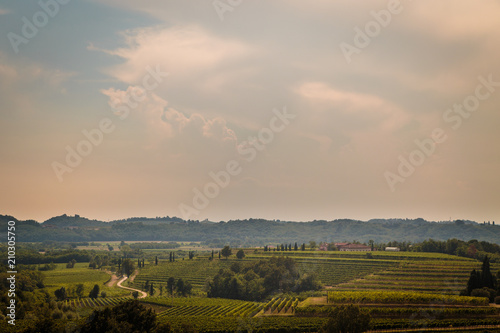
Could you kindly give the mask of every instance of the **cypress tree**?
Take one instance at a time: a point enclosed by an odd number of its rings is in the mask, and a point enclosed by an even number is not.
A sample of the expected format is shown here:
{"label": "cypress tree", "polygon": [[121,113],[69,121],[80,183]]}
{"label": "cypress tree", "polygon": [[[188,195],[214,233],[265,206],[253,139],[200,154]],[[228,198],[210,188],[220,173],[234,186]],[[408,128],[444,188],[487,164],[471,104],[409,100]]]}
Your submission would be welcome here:
{"label": "cypress tree", "polygon": [[493,289],[494,287],[494,279],[492,274],[490,270],[490,264],[489,257],[485,255],[482,266],[481,271],[481,282],[482,286],[480,287],[485,287]]}
{"label": "cypress tree", "polygon": [[471,273],[470,276],[470,277],[467,283],[467,292],[469,296],[473,290],[476,289],[481,288],[481,274],[474,269]]}

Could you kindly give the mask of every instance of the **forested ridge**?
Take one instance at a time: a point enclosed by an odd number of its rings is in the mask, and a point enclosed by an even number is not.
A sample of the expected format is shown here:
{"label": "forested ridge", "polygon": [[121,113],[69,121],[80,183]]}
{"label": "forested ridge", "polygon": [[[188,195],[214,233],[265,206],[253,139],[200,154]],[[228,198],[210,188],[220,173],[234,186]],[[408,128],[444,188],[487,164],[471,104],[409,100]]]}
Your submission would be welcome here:
{"label": "forested ridge", "polygon": [[87,219],[78,215],[72,216],[64,215],[52,218],[42,223],[32,220],[22,222],[11,216],[0,215],[0,234],[2,235],[7,231],[6,224],[9,220],[16,220],[17,240],[22,242],[47,241],[110,241],[114,240],[139,241],[208,241],[246,245],[264,245],[268,243],[274,244],[276,239],[285,242],[307,242],[311,240],[322,242],[360,241],[364,243],[370,240],[377,242],[389,242],[393,240],[417,242],[431,238],[437,240],[446,240],[452,238],[463,240],[476,239],[496,243],[500,238],[500,225],[477,223],[469,221],[439,222],[431,222],[420,219],[396,219],[363,221],[344,219],[329,221],[291,222],[259,219],[233,220],[227,222],[185,221],[175,217],[137,218],[107,222]]}

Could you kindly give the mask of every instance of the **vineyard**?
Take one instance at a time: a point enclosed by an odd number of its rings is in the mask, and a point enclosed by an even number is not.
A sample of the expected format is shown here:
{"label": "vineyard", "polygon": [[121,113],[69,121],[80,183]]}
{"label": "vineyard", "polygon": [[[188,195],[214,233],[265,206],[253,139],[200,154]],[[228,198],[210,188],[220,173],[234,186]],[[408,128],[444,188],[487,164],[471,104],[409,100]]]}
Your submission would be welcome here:
{"label": "vineyard", "polygon": [[[500,309],[486,306],[470,307],[460,307],[432,306],[423,307],[419,305],[417,306],[410,306],[406,303],[405,306],[392,307],[382,307],[378,306],[362,305],[363,308],[370,314],[372,318],[411,318],[452,318],[473,318],[494,317],[500,315]],[[332,306],[304,306],[296,308],[296,314],[299,316],[321,316],[326,317],[331,310]]]}
{"label": "vineyard", "polygon": [[[469,325],[500,325],[499,310],[489,306],[485,298],[456,296],[466,286],[471,269],[480,269],[481,263],[473,260],[444,254],[407,252],[393,253],[385,252],[359,253],[347,253],[320,251],[298,251],[278,252],[248,251],[247,257],[241,261],[235,258],[210,260],[206,257],[198,256],[191,260],[179,260],[172,262],[161,260],[156,266],[153,260],[140,269],[130,287],[142,290],[147,281],[154,286],[156,297],[148,297],[139,301],[154,308],[159,322],[169,322],[174,329],[182,330],[182,324],[188,324],[200,332],[253,331],[264,331],[317,332],[324,323],[329,312],[336,305],[357,303],[371,314],[373,330],[454,327]],[[235,263],[245,263],[268,258],[274,255],[283,255],[294,259],[300,273],[315,274],[324,286],[322,297],[275,293],[263,302],[255,302],[216,298],[167,296],[166,286],[168,278],[181,279],[192,284],[194,296],[205,296],[204,285],[221,269],[230,267]],[[130,292],[115,287],[111,288],[104,285],[110,276],[104,272],[89,269],[87,264],[79,263],[74,269],[67,269],[62,266],[53,271],[43,272],[48,289],[52,291],[62,286],[72,289],[76,283],[84,283],[86,297],[94,284],[98,284],[109,297],[70,299],[63,304],[78,309],[82,313],[87,313],[96,308],[115,305],[130,298]],[[492,264],[492,271],[497,272],[500,264]],[[164,293],[158,297],[160,289]]]}
{"label": "vineyard", "polygon": [[108,306],[113,306],[118,304],[121,302],[132,299],[130,297],[108,297],[104,298],[98,298],[94,299],[90,298],[84,298],[77,300],[69,300],[63,301],[63,304],[69,306],[76,308],[90,308]]}
{"label": "vineyard", "polygon": [[489,303],[486,298],[461,296],[438,294],[430,294],[411,292],[389,291],[329,291],[327,298],[328,303],[335,304],[355,303],[356,304],[367,304],[371,303],[378,304],[431,304],[454,305],[479,306],[487,306]]}
{"label": "vineyard", "polygon": [[[453,295],[457,295],[464,289],[472,269],[480,269],[480,263],[466,260],[453,262],[444,261],[400,262],[395,267],[373,274],[366,275],[364,278],[337,285],[334,289],[347,291],[366,290],[377,290],[381,291],[388,290],[411,291],[427,293],[432,293]],[[498,270],[499,267],[493,265],[493,268]]]}
{"label": "vineyard", "polygon": [[263,314],[271,315],[271,314],[275,315],[282,314],[294,314],[297,307],[299,303],[299,299],[295,297],[275,297],[267,303],[263,308]]}
{"label": "vineyard", "polygon": [[144,303],[168,307],[168,309],[159,313],[158,318],[178,316],[189,317],[193,316],[198,317],[202,316],[215,317],[252,317],[262,310],[264,304],[262,303],[234,300],[214,298],[179,298],[157,297],[151,297],[141,301]]}
{"label": "vineyard", "polygon": [[158,319],[162,322],[169,322],[176,331],[181,331],[182,325],[187,324],[191,325],[196,331],[201,332],[221,333],[224,332],[311,332],[318,332],[319,328],[326,322],[325,318],[310,318],[288,317],[281,316],[277,317],[255,317],[251,318],[239,317],[222,317],[200,316],[192,316],[188,317],[180,316],[163,316]]}
{"label": "vineyard", "polygon": [[[259,260],[268,258],[270,256],[254,255],[250,255],[244,260],[238,260],[234,259],[209,261],[209,260],[199,258],[194,260],[182,260],[174,262],[160,262],[159,265],[147,265],[142,269],[132,285],[135,288],[142,289],[146,281],[153,282],[155,285],[160,284],[166,284],[169,277],[180,278],[191,283],[194,289],[201,290],[207,281],[212,277],[222,268],[228,267],[235,262],[246,262],[254,260]],[[292,254],[290,257],[294,258],[301,273],[316,274],[323,285],[332,286],[371,274],[385,270],[393,266],[395,261],[385,260],[376,260],[353,258],[340,258],[324,256],[303,256],[295,258]]]}
{"label": "vineyard", "polygon": [[160,262],[159,265],[148,265],[141,269],[140,274],[135,278],[134,282],[130,284],[133,288],[142,289],[146,281],[152,282],[156,285],[162,284],[166,285],[168,278],[173,277],[176,279],[182,278],[182,279],[191,283],[194,289],[201,290],[208,279],[212,277],[223,267],[229,267],[230,263],[235,261],[229,260],[216,260],[212,261],[200,259],[193,260],[181,260],[173,262]]}

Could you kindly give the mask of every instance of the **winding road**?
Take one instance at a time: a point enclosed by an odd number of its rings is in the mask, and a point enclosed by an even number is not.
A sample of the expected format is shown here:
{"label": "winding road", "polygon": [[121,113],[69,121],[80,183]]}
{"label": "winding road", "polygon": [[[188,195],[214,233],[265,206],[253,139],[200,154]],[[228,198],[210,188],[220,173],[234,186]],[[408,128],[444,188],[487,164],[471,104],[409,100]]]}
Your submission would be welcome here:
{"label": "winding road", "polygon": [[128,290],[135,291],[139,292],[141,295],[140,294],[139,298],[143,298],[147,297],[147,293],[143,291],[136,289],[122,286],[122,283],[129,277],[125,276],[119,281],[118,280],[117,286],[120,288]]}

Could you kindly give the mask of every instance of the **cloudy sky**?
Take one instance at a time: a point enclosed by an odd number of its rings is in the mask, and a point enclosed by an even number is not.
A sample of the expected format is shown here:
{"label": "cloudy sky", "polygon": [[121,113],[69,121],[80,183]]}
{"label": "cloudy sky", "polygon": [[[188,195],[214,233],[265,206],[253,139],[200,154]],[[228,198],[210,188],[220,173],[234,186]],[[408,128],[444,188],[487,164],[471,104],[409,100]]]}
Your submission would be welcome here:
{"label": "cloudy sky", "polygon": [[292,220],[350,218],[359,219],[400,217],[404,218],[498,220],[500,215],[500,133],[500,0],[469,1],[376,1],[226,0],[216,1],[112,0],[76,1],[60,0],[24,1],[0,1],[0,185],[0,213],[39,221],[65,213],[105,220],[135,216],[179,216],[185,218],[219,220],[256,217]]}

